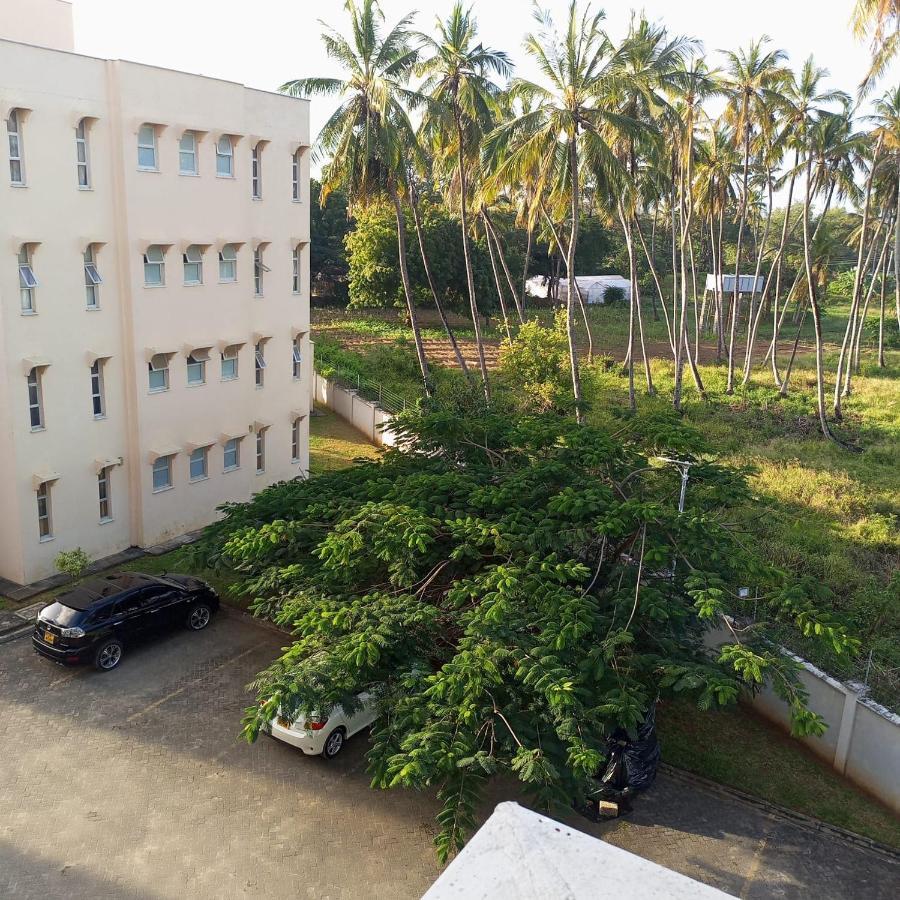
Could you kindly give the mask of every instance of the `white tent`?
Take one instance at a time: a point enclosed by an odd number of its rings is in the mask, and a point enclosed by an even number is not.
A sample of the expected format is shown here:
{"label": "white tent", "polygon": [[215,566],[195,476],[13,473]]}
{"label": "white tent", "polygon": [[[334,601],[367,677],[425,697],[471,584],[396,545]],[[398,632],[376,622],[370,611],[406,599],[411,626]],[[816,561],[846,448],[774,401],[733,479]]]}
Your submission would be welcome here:
{"label": "white tent", "polygon": [[[740,275],[739,292],[742,294],[750,294],[752,290],[756,294],[761,294],[764,287],[764,278],[760,275],[756,280],[756,287],[753,289],[754,279],[753,275]],[[723,275],[720,287],[722,293],[726,295],[733,295],[735,284],[735,275]],[[705,291],[715,292],[716,288],[716,276],[712,274],[707,274],[706,279]]]}
{"label": "white tent", "polygon": [[[631,300],[631,285],[629,280],[618,275],[593,275],[591,276],[577,276],[576,281],[578,288],[585,303],[596,304],[604,304],[606,290],[611,287],[619,288],[623,291],[625,301]],[[527,285],[528,295],[546,299],[548,287],[544,277],[538,276],[528,280]],[[559,283],[559,300],[566,301],[568,292],[568,278],[562,277]]]}

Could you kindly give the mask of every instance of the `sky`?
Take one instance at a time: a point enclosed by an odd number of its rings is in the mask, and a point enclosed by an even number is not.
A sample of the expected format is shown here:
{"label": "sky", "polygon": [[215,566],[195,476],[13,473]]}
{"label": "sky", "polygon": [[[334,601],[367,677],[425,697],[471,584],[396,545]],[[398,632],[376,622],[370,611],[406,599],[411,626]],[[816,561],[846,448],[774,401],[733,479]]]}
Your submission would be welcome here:
{"label": "sky", "polygon": [[[256,88],[275,90],[286,80],[314,75],[335,76],[341,73],[326,56],[320,40],[321,20],[341,30],[347,21],[343,0],[153,0],[74,0],[76,50],[99,57],[127,59],[237,81]],[[830,84],[853,94],[869,63],[868,48],[855,40],[848,25],[853,0],[756,0],[742,5],[721,0],[645,0],[634,4],[617,2],[595,4],[607,11],[605,27],[613,40],[619,40],[627,30],[632,9],[643,10],[651,20],[664,22],[672,33],[698,37],[711,66],[721,62],[719,49],[741,46],[764,34],[789,54],[789,63],[798,68],[811,53],[819,66],[830,70]],[[533,78],[536,74],[521,48],[525,34],[534,29],[531,0],[476,0],[474,6],[484,44],[510,52],[519,75]],[[392,23],[413,8],[417,9],[416,28],[431,31],[437,15],[447,15],[452,0],[380,0],[388,23]],[[316,99],[310,112],[313,138],[335,105],[328,100]],[[542,0],[560,21],[567,6],[566,0]],[[900,76],[900,66],[895,66],[879,83],[884,90]]]}

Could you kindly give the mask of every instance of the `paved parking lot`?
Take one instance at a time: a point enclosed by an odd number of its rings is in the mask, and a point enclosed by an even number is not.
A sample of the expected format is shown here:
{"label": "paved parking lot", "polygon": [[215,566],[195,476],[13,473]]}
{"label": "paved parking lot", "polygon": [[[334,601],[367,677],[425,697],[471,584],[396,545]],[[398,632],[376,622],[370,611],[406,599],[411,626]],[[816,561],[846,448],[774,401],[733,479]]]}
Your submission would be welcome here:
{"label": "paved parking lot", "polygon": [[[163,641],[136,648],[113,673],[61,669],[33,655],[28,637],[0,646],[0,897],[31,898],[317,898],[416,898],[439,874],[431,844],[436,806],[432,798],[407,792],[371,792],[364,770],[365,739],[360,735],[334,763],[308,757],[267,738],[250,747],[237,740],[241,710],[249,702],[243,686],[276,655],[285,638],[231,613],[220,615],[205,633],[178,632]],[[631,817],[593,830],[613,843],[743,897],[894,898],[900,869],[887,859],[797,827],[749,807],[662,776]],[[511,798],[499,787],[491,802]]]}

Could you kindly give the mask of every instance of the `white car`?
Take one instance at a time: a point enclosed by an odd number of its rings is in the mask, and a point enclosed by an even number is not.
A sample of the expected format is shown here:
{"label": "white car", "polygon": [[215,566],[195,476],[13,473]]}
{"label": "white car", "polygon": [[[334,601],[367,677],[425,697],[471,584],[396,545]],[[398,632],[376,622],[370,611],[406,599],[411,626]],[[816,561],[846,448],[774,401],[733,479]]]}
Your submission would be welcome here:
{"label": "white car", "polygon": [[271,736],[295,747],[308,755],[320,755],[327,759],[332,759],[341,751],[346,740],[363,729],[371,725],[377,716],[377,707],[374,696],[365,692],[357,695],[360,705],[351,716],[340,705],[333,707],[326,716],[319,714],[304,716],[293,722],[280,714],[269,723],[268,731]]}

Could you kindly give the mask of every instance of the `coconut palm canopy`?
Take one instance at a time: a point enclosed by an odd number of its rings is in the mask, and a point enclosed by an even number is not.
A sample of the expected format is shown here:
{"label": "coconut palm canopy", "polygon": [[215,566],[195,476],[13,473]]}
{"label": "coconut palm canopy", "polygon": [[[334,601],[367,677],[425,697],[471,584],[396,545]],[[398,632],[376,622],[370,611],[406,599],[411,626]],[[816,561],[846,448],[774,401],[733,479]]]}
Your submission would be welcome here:
{"label": "coconut palm canopy", "polygon": [[[788,327],[811,319],[818,363],[817,411],[824,436],[842,419],[841,399],[851,392],[874,265],[896,275],[899,264],[900,88],[883,91],[867,116],[846,92],[827,85],[828,71],[811,57],[795,65],[766,35],[718,52],[721,66],[714,69],[699,38],[671,33],[664,24],[636,14],[621,41],[607,33],[601,8],[572,0],[558,23],[536,2],[533,7],[534,28],[521,48],[538,74],[533,78],[516,77],[511,53],[482,43],[474,10],[457,1],[430,29],[415,30],[412,12],[389,28],[376,0],[346,0],[346,25],[325,27],[321,40],[345,73],[343,78],[304,77],[284,84],[283,90],[302,96],[337,95],[340,104],[321,131],[314,152],[323,165],[323,200],[338,186],[347,193],[351,210],[387,201],[396,212],[399,267],[426,391],[433,385],[416,323],[416,288],[407,276],[406,219],[411,213],[432,299],[463,370],[469,371],[445,315],[421,230],[420,197],[443,204],[459,220],[468,303],[485,400],[491,397],[483,334],[484,311],[499,303],[508,339],[527,318],[525,288],[535,248],[558,267],[554,283],[567,280],[567,322],[574,416],[584,419],[578,328],[586,334],[588,362],[593,356],[592,325],[576,286],[576,260],[587,216],[622,236],[632,285],[626,355],[632,406],[636,405],[635,367],[644,372],[647,393],[656,393],[643,338],[644,304],[649,299],[654,318],[664,317],[675,372],[673,405],[680,410],[685,369],[701,398],[706,392],[697,363],[702,341],[712,340],[726,372],[728,393],[747,383],[760,363],[768,364],[779,392],[788,392],[798,336]],[[838,205],[851,206],[857,218],[856,271],[846,335],[837,365],[834,400],[828,409],[821,319],[835,253],[827,213]],[[872,87],[897,39],[897,4],[859,0],[853,26],[874,44]],[[514,217],[528,235],[522,268],[513,272],[508,239],[497,223]],[[473,258],[475,243],[489,255],[496,296],[476,292]],[[702,292],[706,272],[713,274],[711,297]],[[762,286],[748,295],[737,292],[742,282]],[[894,284],[895,304],[900,319],[900,289]],[[723,292],[726,272],[735,289]],[[759,335],[773,331],[761,349]]]}

